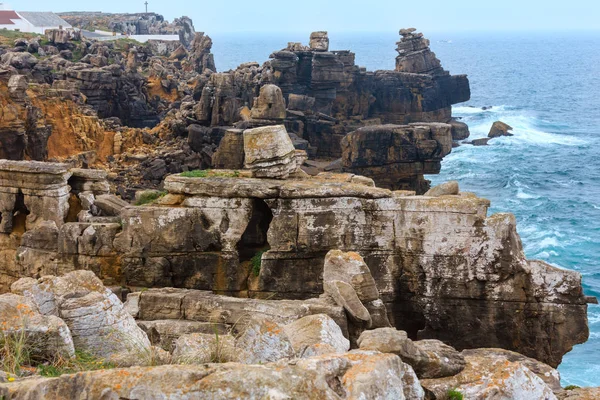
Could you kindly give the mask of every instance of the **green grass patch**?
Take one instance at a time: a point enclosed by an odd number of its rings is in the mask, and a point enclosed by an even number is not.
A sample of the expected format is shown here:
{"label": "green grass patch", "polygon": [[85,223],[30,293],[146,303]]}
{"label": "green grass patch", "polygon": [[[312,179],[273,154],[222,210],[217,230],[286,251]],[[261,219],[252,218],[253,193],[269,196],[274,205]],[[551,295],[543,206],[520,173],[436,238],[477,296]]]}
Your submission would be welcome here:
{"label": "green grass patch", "polygon": [[260,251],[254,255],[251,260],[252,270],[253,275],[257,277],[260,275],[261,266],[262,262],[262,255],[266,252],[264,251]]}
{"label": "green grass patch", "polygon": [[564,388],[566,390],[570,390],[579,389],[580,387],[581,386],[573,385],[569,385]]}
{"label": "green grass patch", "polygon": [[194,178],[219,177],[240,177],[240,172],[236,170],[232,171],[233,172],[227,171],[223,171],[207,169],[208,170],[195,170],[183,172],[179,175],[183,177]]}
{"label": "green grass patch", "polygon": [[464,398],[463,394],[455,389],[452,389],[447,392],[447,398],[450,400],[463,400]]}
{"label": "green grass patch", "polygon": [[155,191],[151,191],[153,192],[147,192],[142,194],[135,204],[136,206],[140,206],[150,204],[154,202],[158,199],[163,197],[168,193],[163,191],[161,192]]}
{"label": "green grass patch", "polygon": [[85,371],[101,370],[115,368],[114,364],[107,362],[88,353],[76,350],[74,359],[60,360],[51,364],[38,365],[38,372],[41,376],[48,377],[57,377],[66,374],[70,374]]}

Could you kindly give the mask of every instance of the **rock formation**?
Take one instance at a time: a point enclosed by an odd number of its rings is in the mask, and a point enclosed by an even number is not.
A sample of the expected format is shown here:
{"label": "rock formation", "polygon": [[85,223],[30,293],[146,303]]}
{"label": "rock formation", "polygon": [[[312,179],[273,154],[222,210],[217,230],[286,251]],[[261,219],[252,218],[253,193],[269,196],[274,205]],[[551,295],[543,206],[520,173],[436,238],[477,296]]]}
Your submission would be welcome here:
{"label": "rock formation", "polygon": [[[512,214],[486,215],[489,202],[469,194],[460,194],[423,197],[373,187],[372,180],[354,175],[324,173],[316,177],[299,175],[291,179],[256,179],[250,171],[218,171],[201,179],[175,175],[166,178],[165,189],[170,193],[149,206],[132,206],[110,202],[96,175],[87,187],[100,187],[100,192],[80,192],[77,196],[88,211],[78,213],[85,222],[64,222],[52,215],[38,214],[33,206],[27,220],[37,223],[25,225],[21,243],[9,230],[3,236],[7,263],[4,271],[5,286],[22,276],[34,277],[71,271],[86,266],[109,284],[125,285],[133,288],[170,286],[257,297],[305,299],[321,295],[325,280],[343,282],[335,286],[341,296],[332,295],[358,320],[381,315],[368,292],[367,275],[361,273],[362,278],[331,278],[329,273],[323,276],[325,254],[332,249],[356,250],[368,265],[392,325],[406,331],[412,339],[437,338],[459,349],[481,347],[504,347],[556,366],[565,352],[587,338],[586,303],[578,273],[556,269],[543,262],[525,260]],[[47,168],[62,174],[61,186],[66,184],[70,172],[63,166],[50,164]],[[11,162],[8,172],[26,170],[27,163]],[[40,197],[57,189],[51,186],[36,193]],[[261,251],[260,266],[256,268],[251,260]],[[351,332],[356,339],[365,326]],[[52,225],[38,225],[46,217]],[[366,280],[358,287],[353,279]],[[351,299],[354,292],[360,303]],[[336,294],[331,286],[325,291]],[[349,283],[352,291],[343,288]]]}
{"label": "rock formation", "polygon": [[[450,152],[454,141],[468,137],[468,127],[451,117],[451,105],[469,99],[468,79],[447,73],[421,34],[412,29],[402,30],[395,70],[370,72],[355,65],[353,52],[330,51],[327,32],[313,32],[308,46],[292,42],[262,65],[251,62],[225,73],[216,73],[209,36],[196,32],[185,17],[170,26],[154,14],[115,19],[113,27],[126,32],[177,31],[182,41],[176,45],[75,41],[62,31],[49,32],[49,41],[17,40],[14,48],[1,50],[0,72],[0,176],[0,265],[0,319],[8,324],[18,308],[32,315],[34,326],[0,327],[3,335],[28,334],[42,338],[40,355],[70,357],[78,351],[134,368],[50,378],[36,377],[0,386],[3,398],[96,396],[132,398],[155,396],[177,397],[406,398],[444,397],[453,388],[470,398],[485,398],[496,392],[507,398],[554,398],[563,395],[555,369],[564,354],[587,339],[587,304],[595,300],[583,294],[580,274],[526,259],[512,214],[488,215],[489,201],[461,191],[456,181],[430,189],[423,175],[439,172],[442,158]],[[142,368],[150,363],[213,364]],[[104,15],[88,23],[85,16],[72,15],[83,26],[97,25]]]}

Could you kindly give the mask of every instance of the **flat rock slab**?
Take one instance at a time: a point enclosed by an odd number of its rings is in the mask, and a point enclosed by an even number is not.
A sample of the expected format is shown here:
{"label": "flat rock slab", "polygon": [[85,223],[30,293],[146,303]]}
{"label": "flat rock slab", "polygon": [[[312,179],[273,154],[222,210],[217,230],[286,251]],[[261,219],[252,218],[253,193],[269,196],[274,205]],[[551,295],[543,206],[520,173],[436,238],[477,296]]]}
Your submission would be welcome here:
{"label": "flat rock slab", "polygon": [[230,198],[248,197],[264,199],[273,198],[316,198],[339,197],[380,198],[392,197],[391,190],[376,188],[357,183],[314,178],[310,179],[279,180],[267,179],[214,177],[198,178],[188,178],[177,175],[170,175],[165,180],[165,188],[169,193]]}

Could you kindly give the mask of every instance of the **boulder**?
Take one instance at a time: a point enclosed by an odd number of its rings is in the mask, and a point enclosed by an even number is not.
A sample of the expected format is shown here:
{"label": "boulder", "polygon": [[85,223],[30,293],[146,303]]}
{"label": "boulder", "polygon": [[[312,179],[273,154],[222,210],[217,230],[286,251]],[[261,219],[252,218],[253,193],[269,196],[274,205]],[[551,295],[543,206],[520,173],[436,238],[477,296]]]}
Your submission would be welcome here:
{"label": "boulder", "polygon": [[328,33],[325,31],[320,31],[316,32],[311,32],[309,46],[311,50],[325,52],[329,50],[329,42]]}
{"label": "boulder", "polygon": [[252,170],[255,177],[262,178],[268,178],[285,179],[292,173],[296,172],[299,166],[295,149],[291,140],[284,126],[282,125],[277,125],[244,130],[243,134],[244,140],[245,167]]}
{"label": "boulder", "polygon": [[345,253],[339,250],[331,250],[326,254],[323,273],[323,282],[341,281],[350,284],[355,291],[361,302],[369,302],[379,299],[379,293],[374,279],[369,268],[362,257],[357,252],[349,252]]}
{"label": "boulder", "polygon": [[[478,349],[469,349],[461,351],[463,356],[483,357],[487,357],[499,360],[504,360],[511,362],[518,362],[526,367],[541,379],[551,388],[553,392],[557,392],[561,390],[561,380],[559,372],[555,369],[544,363],[534,359],[512,351],[502,349],[488,348],[482,348]],[[428,342],[424,340],[415,343]]]}
{"label": "boulder", "polygon": [[286,116],[286,108],[285,101],[283,97],[281,89],[277,86],[272,84],[268,84],[261,87],[259,95],[254,101],[254,104],[251,111],[251,119],[283,120]]}
{"label": "boulder", "polygon": [[351,317],[356,320],[365,322],[371,324],[371,317],[369,312],[363,304],[357,294],[354,288],[348,283],[338,280],[329,280],[324,282],[324,287],[325,293],[331,296],[338,305],[342,306]]}
{"label": "boulder", "polygon": [[600,398],[600,387],[586,387],[584,388],[573,388],[568,390],[564,390],[557,392],[558,399],[563,400],[596,400]]}
{"label": "boulder", "polygon": [[480,355],[475,351],[470,354],[465,354],[466,366],[463,371],[454,376],[436,379],[421,379],[421,383],[425,389],[429,390],[438,398],[444,398],[449,390],[455,390],[461,393],[465,399],[538,399],[553,400],[557,398],[550,387],[539,377],[523,364],[517,361],[511,362],[504,355],[496,356],[487,351]]}
{"label": "boulder", "polygon": [[230,335],[193,333],[181,335],[175,342],[172,357],[173,362],[179,364],[192,364],[221,363],[237,361],[239,357],[235,344],[235,339]]}
{"label": "boulder", "polygon": [[254,321],[247,325],[242,334],[237,337],[235,344],[237,351],[238,361],[247,364],[263,364],[276,361],[287,358],[294,358],[295,352],[293,347],[283,325],[276,322],[263,319],[259,319]]}
{"label": "boulder", "polygon": [[297,356],[301,356],[306,348],[318,344],[327,344],[333,347],[337,353],[343,353],[349,350],[350,346],[349,340],[345,338],[339,326],[328,316],[324,314],[317,314],[301,318],[285,326],[284,331],[287,335]]}
{"label": "boulder", "polygon": [[10,340],[17,342],[23,341],[26,348],[29,352],[29,356],[35,359],[52,362],[59,359],[69,359],[75,355],[75,350],[70,330],[63,320],[54,315],[42,315],[37,306],[29,297],[8,293],[0,296],[0,333],[3,345],[10,347]]}
{"label": "boulder", "polygon": [[408,338],[406,332],[397,330],[393,328],[381,328],[373,330],[364,331],[361,335],[357,342],[361,350],[374,350],[398,355],[406,363],[412,366],[419,378],[438,378],[455,375],[464,369],[465,365],[464,357],[457,351],[453,348],[437,340],[426,340],[414,342]]}
{"label": "boulder", "polygon": [[61,277],[45,276],[37,280],[29,278],[24,278],[14,283],[11,288],[12,292],[28,297],[31,301],[37,305],[43,315],[50,316],[60,316],[69,328],[75,345],[75,349],[87,352],[97,357],[108,359],[118,359],[121,364],[131,365],[140,361],[141,355],[148,352],[151,346],[147,336],[137,325],[132,316],[128,314],[120,300],[90,271],[79,270],[67,274]]}
{"label": "boulder", "polygon": [[494,122],[488,134],[488,138],[494,138],[502,136],[512,136],[514,135],[508,132],[514,129],[509,125],[501,121],[497,121],[495,122]]}
{"label": "boulder", "polygon": [[428,191],[424,194],[425,196],[436,197],[452,195],[459,195],[460,191],[459,189],[459,185],[457,181],[449,181],[436,186]]}
{"label": "boulder", "polygon": [[9,78],[8,84],[8,92],[10,96],[16,100],[21,101],[25,100],[26,94],[25,92],[28,88],[28,82],[26,76],[22,75],[14,75]]}

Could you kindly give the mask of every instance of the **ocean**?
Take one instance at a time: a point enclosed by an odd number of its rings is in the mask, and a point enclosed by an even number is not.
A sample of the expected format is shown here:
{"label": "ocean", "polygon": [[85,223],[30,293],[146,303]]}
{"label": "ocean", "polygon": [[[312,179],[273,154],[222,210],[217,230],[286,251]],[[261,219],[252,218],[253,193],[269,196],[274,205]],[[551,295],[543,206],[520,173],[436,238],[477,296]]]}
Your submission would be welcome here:
{"label": "ocean", "polygon": [[[449,34],[424,32],[444,68],[455,74],[467,74],[470,80],[472,96],[470,101],[453,107],[453,114],[469,125],[472,138],[486,137],[493,121],[502,120],[514,128],[514,136],[494,139],[486,147],[460,146],[443,160],[441,174],[427,177],[435,184],[450,180],[458,180],[462,191],[471,191],[492,201],[490,212],[510,212],[516,215],[520,234],[528,258],[543,260],[557,266],[578,271],[582,274],[586,295],[600,296],[600,130],[600,32],[556,33],[471,33]],[[250,61],[265,62],[271,52],[284,48],[288,42],[308,42],[309,32],[278,34],[212,34],[216,64],[219,71],[233,69],[241,63]],[[358,64],[371,70],[393,69],[395,65],[397,32],[377,33],[329,33],[331,50],[353,50]],[[559,368],[564,385],[600,386],[600,305],[589,305],[590,340],[565,356]]]}

